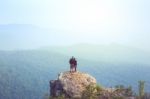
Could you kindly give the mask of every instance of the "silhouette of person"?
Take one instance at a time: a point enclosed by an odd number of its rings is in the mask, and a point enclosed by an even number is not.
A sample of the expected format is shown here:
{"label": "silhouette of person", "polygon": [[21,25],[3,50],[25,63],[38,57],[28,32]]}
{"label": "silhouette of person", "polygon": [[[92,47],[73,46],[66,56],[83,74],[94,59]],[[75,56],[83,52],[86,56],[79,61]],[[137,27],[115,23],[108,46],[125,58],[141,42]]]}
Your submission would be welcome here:
{"label": "silhouette of person", "polygon": [[73,57],[69,60],[70,66],[70,72],[76,72],[77,67],[77,63],[76,59],[72,56]]}
{"label": "silhouette of person", "polygon": [[76,73],[77,66],[77,62],[75,58],[74,59],[75,71]]}

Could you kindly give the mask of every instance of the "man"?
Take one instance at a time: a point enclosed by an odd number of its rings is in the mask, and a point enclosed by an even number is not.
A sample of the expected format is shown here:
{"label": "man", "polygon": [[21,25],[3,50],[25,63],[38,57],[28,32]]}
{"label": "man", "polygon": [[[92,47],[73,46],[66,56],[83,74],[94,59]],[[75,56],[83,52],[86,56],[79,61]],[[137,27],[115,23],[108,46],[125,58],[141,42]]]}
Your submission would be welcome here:
{"label": "man", "polygon": [[75,58],[74,59],[75,71],[76,73],[77,66],[77,62]]}
{"label": "man", "polygon": [[72,56],[73,57],[69,60],[70,66],[70,72],[74,72],[72,71],[76,72],[77,64],[77,63],[76,59]]}

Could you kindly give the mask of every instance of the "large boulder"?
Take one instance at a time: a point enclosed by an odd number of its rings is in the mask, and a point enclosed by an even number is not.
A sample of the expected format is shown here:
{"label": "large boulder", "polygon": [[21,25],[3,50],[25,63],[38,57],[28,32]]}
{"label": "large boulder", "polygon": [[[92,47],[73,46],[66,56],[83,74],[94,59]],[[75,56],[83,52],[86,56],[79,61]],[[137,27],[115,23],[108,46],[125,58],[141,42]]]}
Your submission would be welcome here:
{"label": "large boulder", "polygon": [[82,96],[82,92],[86,89],[87,86],[92,85],[96,85],[96,79],[90,75],[86,73],[78,72],[71,73],[69,72],[62,72],[64,73],[60,73],[58,76],[58,79],[56,80],[51,80],[50,82],[51,96],[53,97],[57,96],[56,97],[61,95],[63,94],[66,96],[64,97],[75,98],[80,98]]}

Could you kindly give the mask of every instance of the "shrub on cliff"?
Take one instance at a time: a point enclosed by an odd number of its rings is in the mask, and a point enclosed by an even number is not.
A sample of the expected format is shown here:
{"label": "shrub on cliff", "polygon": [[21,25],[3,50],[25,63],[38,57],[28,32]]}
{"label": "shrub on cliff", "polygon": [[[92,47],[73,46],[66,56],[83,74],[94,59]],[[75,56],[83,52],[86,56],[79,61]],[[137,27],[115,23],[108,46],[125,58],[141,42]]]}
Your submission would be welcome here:
{"label": "shrub on cliff", "polygon": [[97,99],[99,95],[100,91],[102,91],[102,88],[98,85],[94,86],[96,85],[91,85],[90,83],[90,85],[86,87],[85,91],[83,91],[82,95],[82,99]]}

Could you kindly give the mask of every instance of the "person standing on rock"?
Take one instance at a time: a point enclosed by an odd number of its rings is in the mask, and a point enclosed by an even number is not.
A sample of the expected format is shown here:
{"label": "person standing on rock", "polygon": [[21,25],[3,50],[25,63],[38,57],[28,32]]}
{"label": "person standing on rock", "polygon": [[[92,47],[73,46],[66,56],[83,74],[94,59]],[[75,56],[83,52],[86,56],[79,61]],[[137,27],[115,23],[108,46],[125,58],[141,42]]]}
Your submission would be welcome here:
{"label": "person standing on rock", "polygon": [[77,67],[77,63],[76,59],[72,56],[73,57],[69,60],[70,66],[70,72],[76,72]]}
{"label": "person standing on rock", "polygon": [[77,62],[75,58],[74,59],[75,71],[76,73],[77,66]]}

